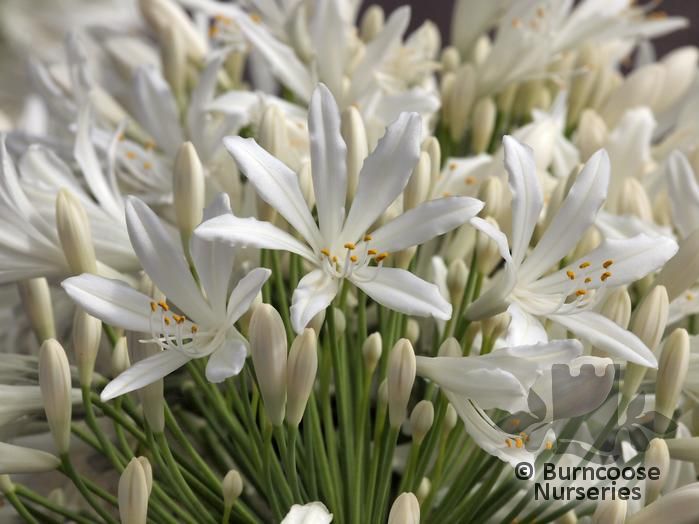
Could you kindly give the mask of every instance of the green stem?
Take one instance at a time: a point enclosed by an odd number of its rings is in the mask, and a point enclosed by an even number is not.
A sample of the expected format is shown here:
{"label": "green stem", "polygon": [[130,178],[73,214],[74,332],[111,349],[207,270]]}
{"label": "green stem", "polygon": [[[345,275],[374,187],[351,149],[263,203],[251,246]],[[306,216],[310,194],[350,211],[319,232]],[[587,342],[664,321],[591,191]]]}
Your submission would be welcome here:
{"label": "green stem", "polygon": [[94,498],[93,494],[86,484],[84,480],[74,468],[68,453],[64,453],[60,456],[61,462],[60,469],[73,483],[81,494],[93,509],[109,524],[118,524],[116,519]]}

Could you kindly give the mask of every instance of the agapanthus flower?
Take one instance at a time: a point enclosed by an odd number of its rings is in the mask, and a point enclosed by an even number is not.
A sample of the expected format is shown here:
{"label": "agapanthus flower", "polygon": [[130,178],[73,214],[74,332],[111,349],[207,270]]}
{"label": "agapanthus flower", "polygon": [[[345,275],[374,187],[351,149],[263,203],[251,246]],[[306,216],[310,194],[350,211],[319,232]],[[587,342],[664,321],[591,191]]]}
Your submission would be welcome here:
{"label": "agapanthus flower", "polygon": [[304,240],[305,244],[272,224],[251,218],[241,218],[228,214],[206,222],[194,234],[204,239],[224,240],[237,245],[293,252],[306,260],[316,268],[302,278],[292,297],[291,318],[295,331],[300,332],[317,313],[325,309],[335,297],[343,279],[349,280],[378,303],[407,314],[449,319],[452,306],[444,300],[435,286],[402,269],[385,267],[384,263],[389,254],[422,243],[463,224],[480,211],[483,202],[467,197],[453,197],[431,200],[410,210],[376,229],[372,226],[401,193],[407,183],[420,151],[420,120],[417,114],[404,113],[388,129],[374,151],[365,161],[360,173],[356,194],[348,213],[344,209],[347,189],[346,146],[341,136],[339,111],[329,90],[321,84],[314,94],[309,112],[313,184],[318,214],[317,225],[303,198],[297,177],[288,167],[265,151],[252,139],[227,137],[225,144],[261,197],[279,212]]}
{"label": "agapanthus flower", "polygon": [[[71,298],[90,314],[113,326],[145,334],[144,342],[156,343],[163,351],[136,363],[108,384],[102,392],[102,398],[106,400],[143,387],[167,375],[193,359],[210,356],[205,373],[210,382],[219,382],[241,371],[248,353],[248,343],[234,325],[248,309],[270,275],[270,270],[262,268],[253,269],[228,292],[235,249],[227,245],[193,238],[190,244],[190,253],[201,287],[193,276],[178,238],[171,234],[154,212],[138,199],[130,198],[126,205],[126,219],[131,241],[144,269],[155,285],[167,298],[157,299],[136,291],[122,281],[86,274],[66,279],[62,285]],[[221,195],[205,210],[205,217],[209,218],[230,212],[227,196]]]}

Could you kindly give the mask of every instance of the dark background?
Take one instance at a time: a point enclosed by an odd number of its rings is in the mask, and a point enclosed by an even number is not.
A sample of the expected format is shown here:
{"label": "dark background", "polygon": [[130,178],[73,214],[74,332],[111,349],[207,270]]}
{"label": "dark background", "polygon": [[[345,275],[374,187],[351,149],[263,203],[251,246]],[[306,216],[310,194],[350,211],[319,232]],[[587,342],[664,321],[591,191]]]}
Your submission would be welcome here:
{"label": "dark background", "polygon": [[[665,0],[660,2],[656,10],[665,12],[669,15],[683,16],[689,19],[690,24],[688,28],[671,33],[664,37],[654,40],[658,54],[662,56],[672,49],[686,45],[699,45],[699,0]],[[409,4],[412,8],[411,30],[417,27],[425,20],[430,19],[439,25],[445,40],[444,45],[448,43],[451,14],[454,0],[375,0],[375,3],[382,5],[387,14],[401,5]],[[364,7],[374,2],[364,2]],[[480,1],[486,2],[490,0],[471,0],[475,2]],[[646,4],[642,0],[640,4]]]}

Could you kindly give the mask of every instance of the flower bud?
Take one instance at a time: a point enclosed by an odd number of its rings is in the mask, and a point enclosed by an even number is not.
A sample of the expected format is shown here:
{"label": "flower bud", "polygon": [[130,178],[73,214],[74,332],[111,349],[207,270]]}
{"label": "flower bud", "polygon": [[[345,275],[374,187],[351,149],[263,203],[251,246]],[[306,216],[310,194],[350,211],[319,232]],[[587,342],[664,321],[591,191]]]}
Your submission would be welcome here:
{"label": "flower bud", "polygon": [[575,66],[578,73],[574,75],[571,81],[570,92],[568,99],[568,103],[567,122],[572,125],[578,123],[578,118],[583,110],[588,104],[592,93],[594,89],[600,60],[599,51],[595,46],[585,46],[580,52],[576,60]]}
{"label": "flower bud", "polygon": [[178,31],[174,27],[170,26],[165,28],[162,34],[162,39],[160,47],[163,75],[168,83],[175,98],[180,104],[184,101],[187,73],[187,57],[183,39]]}
{"label": "flower bud", "polygon": [[595,226],[588,228],[572,252],[570,259],[572,260],[576,260],[587,255],[595,249],[601,244],[602,238],[598,229]]}
{"label": "flower bud", "polygon": [[510,323],[511,317],[509,313],[505,311],[481,321],[481,325],[483,336],[489,339],[498,339],[508,328]]}
{"label": "flower bud", "polygon": [[326,310],[322,310],[311,319],[308,326],[314,330],[316,334],[320,333],[325,320]]}
{"label": "flower bud", "polygon": [[425,500],[430,493],[431,489],[431,482],[429,478],[423,477],[420,482],[420,483],[416,492],[416,498],[421,506]]}
{"label": "flower bud", "polygon": [[380,360],[382,352],[382,337],[380,332],[374,332],[366,338],[362,346],[362,352],[365,368],[367,371],[368,375],[373,374]]}
{"label": "flower bud", "polygon": [[518,88],[518,84],[512,83],[506,87],[497,95],[496,100],[497,105],[500,112],[507,115],[512,111],[516,96]]}
{"label": "flower bud", "polygon": [[457,142],[461,141],[467,129],[470,118],[471,109],[474,102],[476,91],[476,73],[472,64],[464,64],[456,71],[453,83],[449,95],[449,125],[450,135],[453,141]]}
{"label": "flower bud", "polygon": [[593,109],[586,109],[581,115],[574,141],[580,152],[581,161],[585,162],[598,150],[602,148],[607,138],[608,130],[604,121]]}
{"label": "flower bud", "polygon": [[312,167],[310,161],[303,162],[299,170],[298,175],[299,186],[303,197],[309,208],[313,208],[315,205],[315,197],[312,179]]}
{"label": "flower bud", "polygon": [[444,418],[443,425],[443,429],[445,436],[447,435],[455,428],[458,421],[458,415],[455,409],[451,403],[447,405],[447,406]]}
{"label": "flower bud", "polygon": [[479,100],[474,107],[471,126],[472,131],[471,138],[471,148],[473,153],[478,154],[486,152],[491,141],[495,126],[497,114],[497,108],[493,99],[488,96]]}
{"label": "flower bud", "polygon": [[225,507],[229,508],[233,506],[242,493],[244,485],[243,480],[240,474],[237,470],[231,469],[224,477],[222,483],[222,488],[224,503]]}
{"label": "flower bud", "polygon": [[477,231],[469,222],[458,227],[452,235],[452,239],[445,247],[444,259],[450,262],[456,259],[470,260],[476,241]]}
{"label": "flower bud", "polygon": [[695,463],[699,462],[699,436],[695,437],[675,438],[665,440],[671,459],[675,460],[686,461]]}
{"label": "flower bud", "polygon": [[380,5],[374,4],[368,7],[362,17],[360,24],[360,38],[366,43],[374,39],[383,29],[385,20],[385,16],[383,8]]}
{"label": "flower bud", "polygon": [[652,206],[645,190],[639,181],[635,178],[631,177],[627,177],[624,181],[622,188],[618,195],[616,206],[617,213],[623,215],[632,215],[637,217],[646,222],[652,223],[653,219],[653,215]]}
{"label": "flower bud", "polygon": [[274,156],[281,157],[285,154],[289,141],[285,123],[285,118],[280,109],[277,105],[271,104],[264,108],[260,122],[257,138],[258,144]]}
{"label": "flower bud", "polygon": [[[671,524],[690,524],[696,522],[697,510],[699,506],[699,482],[695,482],[671,491],[664,495],[658,500],[642,509],[627,519],[625,524],[656,524],[660,522]],[[604,520],[604,524],[608,522]]]}
{"label": "flower bud", "polygon": [[[630,330],[652,351],[656,350],[666,326],[669,312],[669,302],[667,292],[664,286],[655,286],[644,298],[637,309],[631,321]],[[630,362],[626,368],[622,390],[623,397],[628,401],[632,399],[646,374],[647,368]]]}
{"label": "flower bud", "polygon": [[73,320],[73,347],[76,361],[79,371],[80,384],[87,387],[91,386],[93,375],[94,367],[100,344],[102,331],[102,324],[100,320],[88,314],[80,308],[77,308]]}
{"label": "flower bud", "polygon": [[[500,252],[496,242],[487,235],[479,231],[476,236],[476,269],[482,274],[487,276],[492,272],[499,263],[501,259]],[[491,217],[484,219],[491,224],[494,228],[499,229],[498,223]]]}
{"label": "flower bud", "polygon": [[410,318],[406,322],[405,337],[415,346],[419,338],[420,334],[420,325],[417,320]]}
{"label": "flower bud", "polygon": [[18,290],[24,311],[37,338],[40,342],[56,336],[53,310],[48,282],[44,277],[25,280],[18,282]]}
{"label": "flower bud", "polygon": [[201,60],[207,53],[207,44],[204,38],[191,22],[183,8],[176,2],[172,0],[139,0],[139,4],[142,15],[155,32],[161,35],[169,28],[179,33],[183,41],[185,49],[189,57],[195,60]]}
{"label": "flower bud", "polygon": [[54,504],[58,506],[66,506],[66,497],[64,489],[60,488],[55,488],[48,493],[47,498]]}
{"label": "flower bud", "polygon": [[78,275],[84,273],[96,273],[97,268],[94,247],[91,236],[89,221],[84,208],[78,199],[65,189],[61,189],[56,199],[56,223],[58,236],[69,268],[72,273]]}
{"label": "flower bud", "polygon": [[439,89],[440,87],[440,98],[442,102],[441,109],[441,119],[444,124],[448,125],[451,117],[450,110],[451,112],[451,105],[450,107],[452,93],[454,88],[456,73],[454,72],[446,72],[442,75]]}
{"label": "flower bud", "polygon": [[148,459],[143,456],[138,456],[137,459],[141,465],[145,474],[147,490],[149,495],[152,491],[153,481],[153,474],[152,467]]}
{"label": "flower bud", "polygon": [[[144,387],[139,389],[137,393],[143,409],[144,417],[150,428],[154,433],[162,433],[165,428],[165,418],[164,409],[165,405],[164,394],[164,384],[163,379],[159,379]],[[138,362],[157,354],[163,350],[155,343],[146,343],[138,342],[138,334],[129,331],[128,344],[125,345],[130,348],[135,361]]]}
{"label": "flower bud", "polygon": [[365,159],[368,155],[368,142],[363,119],[358,109],[354,106],[349,106],[343,113],[341,123],[341,134],[347,146],[346,162],[347,164],[347,209],[352,201],[356,192],[360,171]]}
{"label": "flower bud", "polygon": [[434,405],[428,400],[422,400],[416,404],[410,416],[410,424],[412,431],[412,436],[413,440],[416,444],[420,445],[431,428],[434,421]]}
{"label": "flower bud", "polygon": [[447,289],[448,287],[451,302],[454,307],[461,303],[464,294],[469,272],[463,260],[461,259],[454,259],[449,265],[447,273]]}
{"label": "flower bud", "polygon": [[405,212],[423,203],[427,198],[430,190],[431,178],[431,163],[429,154],[423,151],[420,154],[419,160],[415,167],[403,193],[403,206]]}
{"label": "flower bud", "polygon": [[664,66],[665,74],[665,80],[662,90],[662,95],[657,98],[652,108],[656,114],[663,112],[673,106],[687,91],[690,87],[696,76],[697,63],[698,55],[697,48],[693,46],[685,46],[673,50],[664,57],[660,62]]}
{"label": "flower bud", "polygon": [[648,505],[657,499],[667,480],[670,466],[670,457],[668,447],[664,440],[660,438],[654,438],[649,444],[644,455],[644,462],[647,472],[651,468],[657,468],[660,473],[659,478],[656,480],[648,476],[645,483],[646,493],[645,503]]}
{"label": "flower bud", "polygon": [[287,339],[283,322],[278,312],[270,304],[261,304],[255,308],[249,327],[249,338],[252,358],[260,390],[268,417],[274,426],[280,426],[284,420],[287,386],[286,382],[287,368]]}
{"label": "flower bud", "polygon": [[288,356],[287,369],[287,399],[286,422],[293,427],[298,426],[302,418],[315,381],[318,363],[316,335],[314,329],[306,328],[293,342]]}
{"label": "flower bud", "polygon": [[430,157],[431,167],[430,180],[431,178],[431,185],[434,185],[439,177],[441,172],[441,147],[438,140],[434,136],[430,136],[423,141],[421,150],[427,152]]}
{"label": "flower bud", "polygon": [[686,329],[678,328],[666,339],[663,350],[660,357],[656,381],[656,391],[655,408],[656,414],[654,427],[656,432],[661,434],[666,431],[672,418],[688,372],[690,353],[690,341]]}
{"label": "flower bud", "polygon": [[438,356],[443,357],[463,357],[461,347],[458,341],[455,337],[448,337],[440,346],[438,352]]}
{"label": "flower bud", "polygon": [[388,524],[420,524],[420,508],[418,500],[413,493],[406,492],[398,496],[394,502],[391,508],[388,519]]}
{"label": "flower bud", "polygon": [[626,521],[627,505],[627,501],[617,498],[608,498],[600,501],[592,518],[593,524],[624,524]]}
{"label": "flower bud", "polygon": [[202,221],[204,205],[204,198],[205,187],[203,169],[195,148],[191,142],[185,142],[180,146],[175,160],[173,182],[174,207],[177,225],[184,243],[188,243],[192,232]]}
{"label": "flower bud", "polygon": [[147,516],[149,493],[145,472],[139,459],[133,458],[123,471],[119,480],[118,489],[118,501],[120,517],[122,524],[146,524],[147,520]]}
{"label": "flower bud", "polygon": [[0,492],[4,494],[9,494],[14,492],[15,488],[11,480],[9,475],[5,474],[0,474]]}
{"label": "flower bud", "polygon": [[491,217],[496,220],[504,210],[504,190],[502,181],[496,177],[489,177],[481,184],[478,195],[478,199],[484,202],[484,206],[479,215],[484,218]]}
{"label": "flower bud", "polygon": [[111,359],[111,371],[112,377],[116,377],[128,369],[131,365],[128,350],[128,345],[126,337],[120,337],[117,341],[113,349]]}
{"label": "flower bud", "polygon": [[46,416],[56,447],[60,454],[68,453],[70,441],[72,406],[71,375],[68,360],[63,347],[54,339],[48,339],[42,344],[39,357],[39,383]]}
{"label": "flower bud", "polygon": [[605,317],[611,320],[624,329],[627,329],[630,321],[632,307],[630,295],[625,287],[620,287],[610,291],[599,312]]}
{"label": "flower bud", "polygon": [[656,285],[661,285],[665,287],[670,301],[673,301],[694,284],[699,278],[699,228],[698,228],[686,238],[680,242],[679,249],[675,255],[665,264],[663,268],[657,275],[655,279]]}
{"label": "flower bud", "polygon": [[388,384],[388,404],[390,424],[393,429],[399,428],[406,418],[406,412],[416,374],[416,361],[413,347],[407,339],[400,339],[393,348],[389,357],[387,380]]}
{"label": "flower bud", "polygon": [[411,246],[397,252],[393,257],[395,267],[407,270],[409,266],[417,251],[417,246]]}
{"label": "flower bud", "polygon": [[336,334],[338,338],[342,336],[345,332],[346,328],[346,318],[344,313],[340,308],[333,307],[332,312],[334,317],[335,329]]}
{"label": "flower bud", "polygon": [[461,62],[461,58],[459,52],[456,48],[452,46],[448,46],[443,49],[441,55],[442,72],[452,72],[456,70],[459,66]]}
{"label": "flower bud", "polygon": [[609,126],[613,127],[620,119],[628,109],[643,106],[653,107],[662,94],[666,74],[663,66],[657,63],[652,63],[635,70],[624,79],[622,84],[610,93],[600,111],[601,115]]}
{"label": "flower bud", "polygon": [[55,456],[46,452],[33,449],[0,442],[0,476],[11,474],[36,473],[55,470],[60,464],[60,460]]}

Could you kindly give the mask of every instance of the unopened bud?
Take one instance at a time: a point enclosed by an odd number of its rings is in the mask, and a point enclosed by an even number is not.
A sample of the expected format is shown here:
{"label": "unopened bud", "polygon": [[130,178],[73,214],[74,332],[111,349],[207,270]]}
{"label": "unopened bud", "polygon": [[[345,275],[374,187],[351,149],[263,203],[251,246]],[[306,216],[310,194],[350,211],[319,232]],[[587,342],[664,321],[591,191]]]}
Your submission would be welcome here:
{"label": "unopened bud", "polygon": [[413,440],[416,444],[420,445],[431,428],[434,421],[434,405],[428,400],[422,400],[416,404],[410,416],[410,424],[412,431],[412,436]]}
{"label": "unopened bud", "polygon": [[[142,388],[137,391],[138,397],[142,405],[144,417],[150,429],[155,433],[162,433],[165,428],[165,416],[164,383],[163,379],[159,379]],[[138,362],[157,354],[162,351],[158,344],[150,342],[138,342],[138,335],[130,331],[126,346],[131,346],[131,351],[135,361]]]}
{"label": "unopened bud", "polygon": [[360,22],[360,38],[366,43],[374,39],[382,30],[384,26],[385,16],[383,8],[380,5],[374,4],[367,8]]}
{"label": "unopened bud", "polygon": [[125,468],[119,480],[118,491],[118,500],[120,519],[123,524],[146,524],[147,520],[147,516],[149,492],[145,473],[141,463],[137,458],[133,458]]}
{"label": "unopened bud", "polygon": [[455,409],[452,404],[448,404],[446,410],[443,423],[443,428],[445,435],[448,435],[455,427],[458,421],[458,415]]}
{"label": "unopened bud", "polygon": [[512,83],[506,87],[497,95],[496,100],[497,105],[500,112],[504,114],[509,115],[512,110],[515,100],[518,88],[518,84]]}
{"label": "unopened bud", "polygon": [[479,200],[484,201],[484,207],[478,215],[482,217],[491,217],[496,220],[504,210],[504,189],[502,181],[497,177],[489,177],[481,184],[478,195]]}
{"label": "unopened bud", "polygon": [[600,501],[598,504],[592,519],[593,524],[623,524],[626,522],[627,502],[619,498],[608,498]]}
{"label": "unopened bud", "polygon": [[65,491],[61,488],[55,488],[48,493],[47,498],[54,504],[58,506],[66,506],[66,498]]}
{"label": "unopened bud", "polygon": [[632,72],[624,79],[622,84],[612,91],[607,98],[600,112],[605,121],[610,127],[614,126],[629,109],[641,106],[654,107],[655,103],[662,95],[663,87],[665,83],[665,70],[663,66],[657,63],[652,63],[637,69]]}
{"label": "unopened bud", "polygon": [[625,287],[620,287],[610,291],[599,312],[605,317],[611,320],[624,329],[628,328],[631,315],[632,307],[630,295]]}
{"label": "unopened bud", "polygon": [[471,138],[471,148],[473,153],[478,154],[486,152],[491,141],[495,126],[497,114],[497,108],[495,103],[492,98],[487,97],[479,100],[474,107],[471,126],[472,131]]}
{"label": "unopened bud", "polygon": [[459,52],[456,48],[452,46],[448,46],[442,50],[441,57],[442,71],[447,72],[453,72],[460,66],[461,60]]}
{"label": "unopened bud", "polygon": [[222,488],[224,503],[225,507],[229,508],[233,506],[238,499],[242,495],[244,485],[243,480],[240,474],[237,470],[230,470],[224,477],[222,483]]}
{"label": "unopened bud", "polygon": [[587,255],[595,249],[601,244],[602,238],[598,229],[595,226],[588,228],[572,252],[570,259],[572,260],[576,260]]}
{"label": "unopened bud", "polygon": [[412,260],[417,252],[417,246],[410,246],[398,252],[393,255],[394,263],[395,267],[407,270]]}
{"label": "unopened bud", "polygon": [[646,496],[645,501],[646,505],[651,503],[657,499],[667,480],[670,467],[670,457],[668,447],[664,440],[660,438],[654,438],[649,444],[644,455],[644,464],[648,472],[652,468],[656,468],[660,473],[659,477],[656,479],[649,475],[646,480]]}
{"label": "unopened bud", "polygon": [[[699,482],[695,482],[673,490],[665,494],[658,500],[642,509],[626,520],[626,524],[656,524],[660,522],[669,522],[675,524],[691,524],[696,522],[697,510],[699,506]],[[604,520],[604,524],[608,522]],[[603,521],[598,521],[602,524]]]}
{"label": "unopened bud", "polygon": [[265,106],[260,122],[257,138],[258,144],[274,156],[280,157],[284,154],[288,144],[288,137],[284,117],[280,109],[277,105],[272,104]]}
{"label": "unopened bud", "polygon": [[679,328],[674,330],[666,340],[659,361],[656,383],[655,409],[656,413],[654,426],[657,433],[661,434],[665,432],[673,415],[688,372],[690,353],[690,346],[689,335],[685,329]]}
{"label": "unopened bud", "polygon": [[287,366],[287,339],[283,322],[278,312],[270,304],[261,304],[255,308],[249,327],[249,338],[253,363],[267,414],[273,425],[280,426],[284,420],[287,386],[286,382]]}
{"label": "unopened bud", "polygon": [[322,310],[313,317],[307,326],[314,330],[316,334],[320,333],[325,320],[326,310]]}
{"label": "unopened bud", "polygon": [[[0,477],[5,477],[10,474],[17,474],[45,472],[54,470],[60,466],[60,460],[52,454],[42,451],[6,443],[0,441]],[[0,491],[6,491],[0,484]]]}
{"label": "unopened bud", "polygon": [[56,199],[56,224],[58,236],[69,268],[72,273],[78,275],[84,273],[96,273],[97,268],[94,247],[91,236],[89,220],[84,208],[78,199],[65,189],[61,189]]}
{"label": "unopened bud", "polygon": [[165,28],[162,34],[162,42],[160,46],[163,75],[168,83],[175,98],[181,104],[185,93],[187,74],[187,57],[183,39],[179,32],[174,27],[170,26]]}
{"label": "unopened bud", "polygon": [[476,73],[472,64],[464,64],[455,73],[454,83],[451,89],[449,103],[449,123],[450,135],[453,141],[457,142],[461,141],[467,129],[470,118],[471,109],[474,102],[476,91]]}
{"label": "unopened bud", "polygon": [[670,457],[674,460],[686,461],[695,463],[699,463],[699,436],[695,437],[689,437],[668,439],[664,440],[667,445]]}
{"label": "unopened bud", "polygon": [[413,493],[406,492],[399,495],[393,504],[389,513],[388,524],[420,524],[420,506],[418,501]]}
{"label": "unopened bud", "polygon": [[378,332],[374,332],[366,338],[362,346],[362,352],[365,368],[370,376],[373,373],[377,366],[382,354],[382,335]]}
{"label": "unopened bud", "polygon": [[[10,476],[6,474],[0,474],[0,492],[4,494],[9,494],[14,492],[15,487],[11,480]],[[1,447],[5,444],[0,444]]]}
{"label": "unopened bud", "polygon": [[55,339],[48,339],[42,344],[39,357],[39,382],[44,408],[49,426],[57,449],[60,454],[68,453],[70,445],[72,402],[71,373],[67,357],[63,348]]}
{"label": "unopened bud", "polygon": [[25,280],[18,282],[18,289],[24,311],[39,342],[56,337],[54,318],[50,292],[47,280],[43,277]]}
{"label": "unopened bud", "polygon": [[573,76],[570,88],[570,94],[568,98],[568,106],[567,121],[572,125],[576,124],[581,113],[588,104],[595,85],[600,58],[598,48],[591,46],[587,46],[580,51],[575,64],[578,73]]}
{"label": "unopened bud", "polygon": [[101,321],[78,308],[75,313],[73,323],[73,347],[75,355],[75,360],[79,370],[79,376],[81,385],[90,387],[92,381],[95,363],[98,352],[101,339],[102,325]]}
{"label": "unopened bud", "polygon": [[120,337],[117,341],[113,349],[111,359],[111,371],[112,377],[116,377],[128,369],[131,365],[128,350],[127,337]]}
{"label": "unopened bud", "polygon": [[350,106],[343,112],[341,124],[341,134],[347,146],[346,162],[347,166],[347,204],[349,205],[353,199],[355,194],[359,178],[359,173],[364,162],[368,155],[368,142],[363,119],[358,109],[354,106]]}
{"label": "unopened bud", "polygon": [[444,124],[448,125],[451,118],[451,99],[457,73],[449,71],[444,73],[441,78],[441,81],[439,86],[440,94],[440,98],[442,102],[441,109],[441,119]]}
{"label": "unopened bud", "polygon": [[403,206],[405,212],[417,206],[426,200],[430,191],[431,177],[431,163],[429,154],[423,151],[420,154],[419,160],[415,167],[411,176],[403,192]]}
{"label": "unopened bud", "polygon": [[424,140],[421,147],[422,151],[427,152],[430,157],[431,167],[430,177],[432,186],[436,182],[440,175],[441,171],[441,147],[438,140],[433,135]]}
{"label": "unopened bud", "polygon": [[461,303],[468,278],[469,273],[463,260],[461,259],[455,259],[449,264],[447,274],[447,289],[448,287],[451,302],[454,307]]}
{"label": "unopened bud", "polygon": [[146,481],[146,485],[149,496],[152,492],[153,480],[153,472],[152,467],[148,459],[143,456],[139,456],[137,459],[141,465],[143,469],[145,475]]}
{"label": "unopened bud", "polygon": [[662,95],[657,98],[653,106],[654,113],[658,114],[672,107],[687,91],[690,87],[696,76],[697,63],[698,55],[697,48],[693,46],[685,46],[673,50],[662,59],[660,63],[664,66],[665,72],[665,80],[662,90]]}
{"label": "unopened bud", "polygon": [[624,181],[622,189],[619,193],[616,204],[616,212],[622,215],[630,215],[635,216],[646,222],[653,222],[653,216],[652,206],[647,193],[639,181],[635,178],[631,177],[627,177]]}
{"label": "unopened bud", "polygon": [[298,172],[298,180],[302,195],[309,208],[313,208],[315,205],[315,197],[312,179],[312,170],[310,162],[304,162],[301,166]]}
{"label": "unopened bud", "polygon": [[448,337],[440,346],[438,350],[438,357],[463,357],[461,347],[458,341],[455,337]]}
{"label": "unopened bud", "polygon": [[144,17],[150,26],[160,35],[164,34],[167,29],[171,28],[180,34],[184,44],[184,48],[191,59],[196,60],[201,60],[207,53],[207,45],[205,39],[195,27],[182,7],[176,2],[172,0],[139,0],[139,6]]}
{"label": "unopened bud", "polygon": [[496,339],[506,332],[509,326],[511,318],[510,314],[506,311],[490,317],[481,321],[482,332],[484,337],[490,339]]}
{"label": "unopened bud", "polygon": [[424,504],[423,503],[429,495],[431,490],[431,482],[429,478],[423,476],[416,492],[416,497],[420,505]]}
{"label": "unopened bud", "polygon": [[205,185],[202,165],[195,148],[191,142],[185,142],[180,147],[177,154],[174,167],[173,186],[174,207],[177,224],[184,242],[188,242],[192,232],[202,221],[203,214]]}
{"label": "unopened bud", "polygon": [[415,346],[419,338],[420,334],[420,325],[417,320],[411,318],[406,322],[405,337]]}
{"label": "unopened bud", "polygon": [[407,339],[400,339],[393,348],[389,357],[387,380],[388,382],[388,404],[390,424],[392,428],[399,428],[406,418],[406,411],[416,374],[416,361],[413,347]]}
{"label": "unopened bud", "polygon": [[[478,271],[485,276],[489,275],[499,263],[501,259],[500,252],[497,243],[487,235],[479,231],[476,236],[476,266]],[[499,229],[498,223],[491,217],[484,219],[491,224],[494,228]]]}
{"label": "unopened bud", "polygon": [[604,121],[593,109],[587,109],[582,112],[575,137],[575,144],[578,148],[580,152],[581,161],[585,162],[597,151],[603,147],[607,138],[608,130]]}
{"label": "unopened bud", "polygon": [[317,350],[317,339],[314,329],[306,328],[301,334],[296,337],[289,352],[287,366],[287,399],[286,422],[293,427],[298,426],[302,418],[315,381],[318,363]]}

